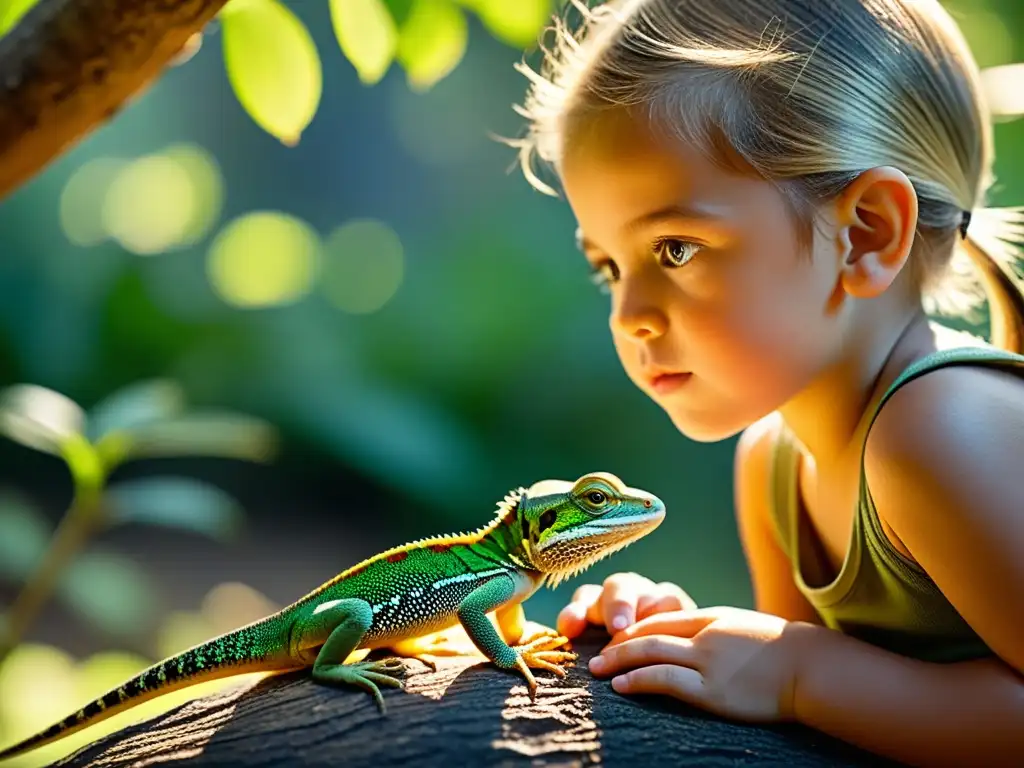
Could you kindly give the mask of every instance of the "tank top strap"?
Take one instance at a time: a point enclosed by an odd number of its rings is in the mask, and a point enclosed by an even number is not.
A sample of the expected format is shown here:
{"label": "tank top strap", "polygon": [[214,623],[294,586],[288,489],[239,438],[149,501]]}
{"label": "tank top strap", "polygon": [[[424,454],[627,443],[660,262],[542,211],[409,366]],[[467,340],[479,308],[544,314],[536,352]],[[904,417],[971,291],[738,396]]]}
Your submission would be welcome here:
{"label": "tank top strap", "polygon": [[798,490],[797,479],[799,456],[799,450],[795,437],[784,424],[780,423],[777,433],[773,442],[771,455],[769,499],[770,505],[769,516],[776,535],[777,542],[791,562],[795,562],[796,548],[797,515],[799,507],[797,496]]}
{"label": "tank top strap", "polygon": [[912,363],[895,379],[880,399],[871,414],[861,451],[858,515],[861,519],[861,529],[870,550],[887,561],[890,565],[911,578],[921,578],[924,572],[918,565],[893,546],[883,528],[868,487],[865,465],[868,433],[884,405],[901,387],[922,375],[940,368],[956,365],[969,365],[1014,370],[1024,377],[1024,355],[987,347],[958,347],[934,352]]}

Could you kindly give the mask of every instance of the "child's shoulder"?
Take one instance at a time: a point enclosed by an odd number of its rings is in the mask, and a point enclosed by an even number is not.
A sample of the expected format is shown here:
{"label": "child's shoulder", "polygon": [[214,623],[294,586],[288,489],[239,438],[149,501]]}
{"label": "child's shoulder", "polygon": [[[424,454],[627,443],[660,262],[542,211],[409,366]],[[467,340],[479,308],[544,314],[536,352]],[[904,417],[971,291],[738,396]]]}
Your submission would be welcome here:
{"label": "child's shoulder", "polygon": [[[1013,461],[1024,445],[1024,359],[1016,362],[994,358],[938,366],[901,384],[877,413],[866,439],[865,462],[867,472],[952,469],[951,461],[960,469],[985,471],[981,464],[997,468]],[[976,342],[957,346],[996,350],[983,343]],[[1009,454],[999,448],[1017,448]]]}
{"label": "child's shoulder", "polygon": [[1024,476],[1021,459],[1024,454],[1024,366],[944,365],[908,381],[897,389],[878,413],[867,436],[864,455],[865,478],[878,515],[964,617],[995,651],[1024,670],[1024,645],[1019,644],[1020,618],[1024,612],[1024,505]]}

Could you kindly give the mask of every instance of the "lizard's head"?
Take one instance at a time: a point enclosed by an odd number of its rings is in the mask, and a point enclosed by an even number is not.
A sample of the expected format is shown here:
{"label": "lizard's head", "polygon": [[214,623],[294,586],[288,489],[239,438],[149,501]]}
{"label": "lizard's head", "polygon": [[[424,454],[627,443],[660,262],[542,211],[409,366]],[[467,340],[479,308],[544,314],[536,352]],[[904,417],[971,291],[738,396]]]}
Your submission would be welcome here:
{"label": "lizard's head", "polygon": [[547,480],[536,483],[524,492],[519,501],[519,515],[523,530],[523,539],[533,566],[545,574],[547,585],[554,586],[654,530],[665,517],[665,505],[658,497],[639,489],[628,487],[617,477],[609,473],[597,472],[585,475],[574,482]]}

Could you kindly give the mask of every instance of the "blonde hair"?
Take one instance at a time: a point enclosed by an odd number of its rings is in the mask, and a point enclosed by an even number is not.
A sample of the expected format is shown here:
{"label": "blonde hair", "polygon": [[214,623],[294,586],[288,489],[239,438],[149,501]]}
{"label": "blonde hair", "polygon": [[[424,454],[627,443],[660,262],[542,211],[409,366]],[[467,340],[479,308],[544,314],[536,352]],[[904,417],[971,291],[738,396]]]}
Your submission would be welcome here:
{"label": "blonde hair", "polygon": [[616,108],[638,109],[677,138],[692,144],[722,168],[758,175],[777,186],[799,228],[801,244],[808,244],[816,206],[834,197],[867,168],[890,164],[906,174],[917,191],[919,214],[909,265],[921,288],[926,309],[970,317],[987,296],[992,343],[1007,350],[1024,353],[1024,301],[1015,267],[1024,232],[1024,208],[986,208],[983,201],[994,180],[992,131],[977,66],[957,25],[936,0],[612,0],[594,8],[569,0],[582,19],[574,33],[565,19],[555,18],[555,49],[547,51],[539,71],[516,65],[531,82],[524,104],[516,110],[529,120],[525,137],[513,140],[525,177],[542,192],[558,195],[533,169],[538,158],[556,171],[575,130],[592,117]]}

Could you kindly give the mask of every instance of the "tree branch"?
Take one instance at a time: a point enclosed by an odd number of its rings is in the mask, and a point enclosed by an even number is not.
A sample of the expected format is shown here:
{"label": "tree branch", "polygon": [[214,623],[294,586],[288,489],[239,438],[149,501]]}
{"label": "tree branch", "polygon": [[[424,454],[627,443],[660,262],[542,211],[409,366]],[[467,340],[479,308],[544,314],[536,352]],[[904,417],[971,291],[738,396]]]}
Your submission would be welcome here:
{"label": "tree branch", "polygon": [[194,34],[202,30],[227,0],[41,0],[0,41],[0,201],[48,165],[55,158],[112,117],[127,102],[153,83]]}
{"label": "tree branch", "polygon": [[98,768],[174,763],[193,768],[208,766],[336,766],[376,768],[406,764],[424,766],[556,765],[789,766],[882,766],[893,764],[803,727],[758,727],[721,720],[662,697],[623,697],[587,672],[586,662],[609,638],[594,628],[573,644],[582,658],[563,681],[538,670],[538,700],[531,704],[521,677],[495,668],[478,657],[441,659],[435,673],[416,660],[407,660],[407,691],[384,689],[388,712],[381,718],[369,693],[320,685],[301,673],[273,677],[200,699],[100,740],[56,765]]}

